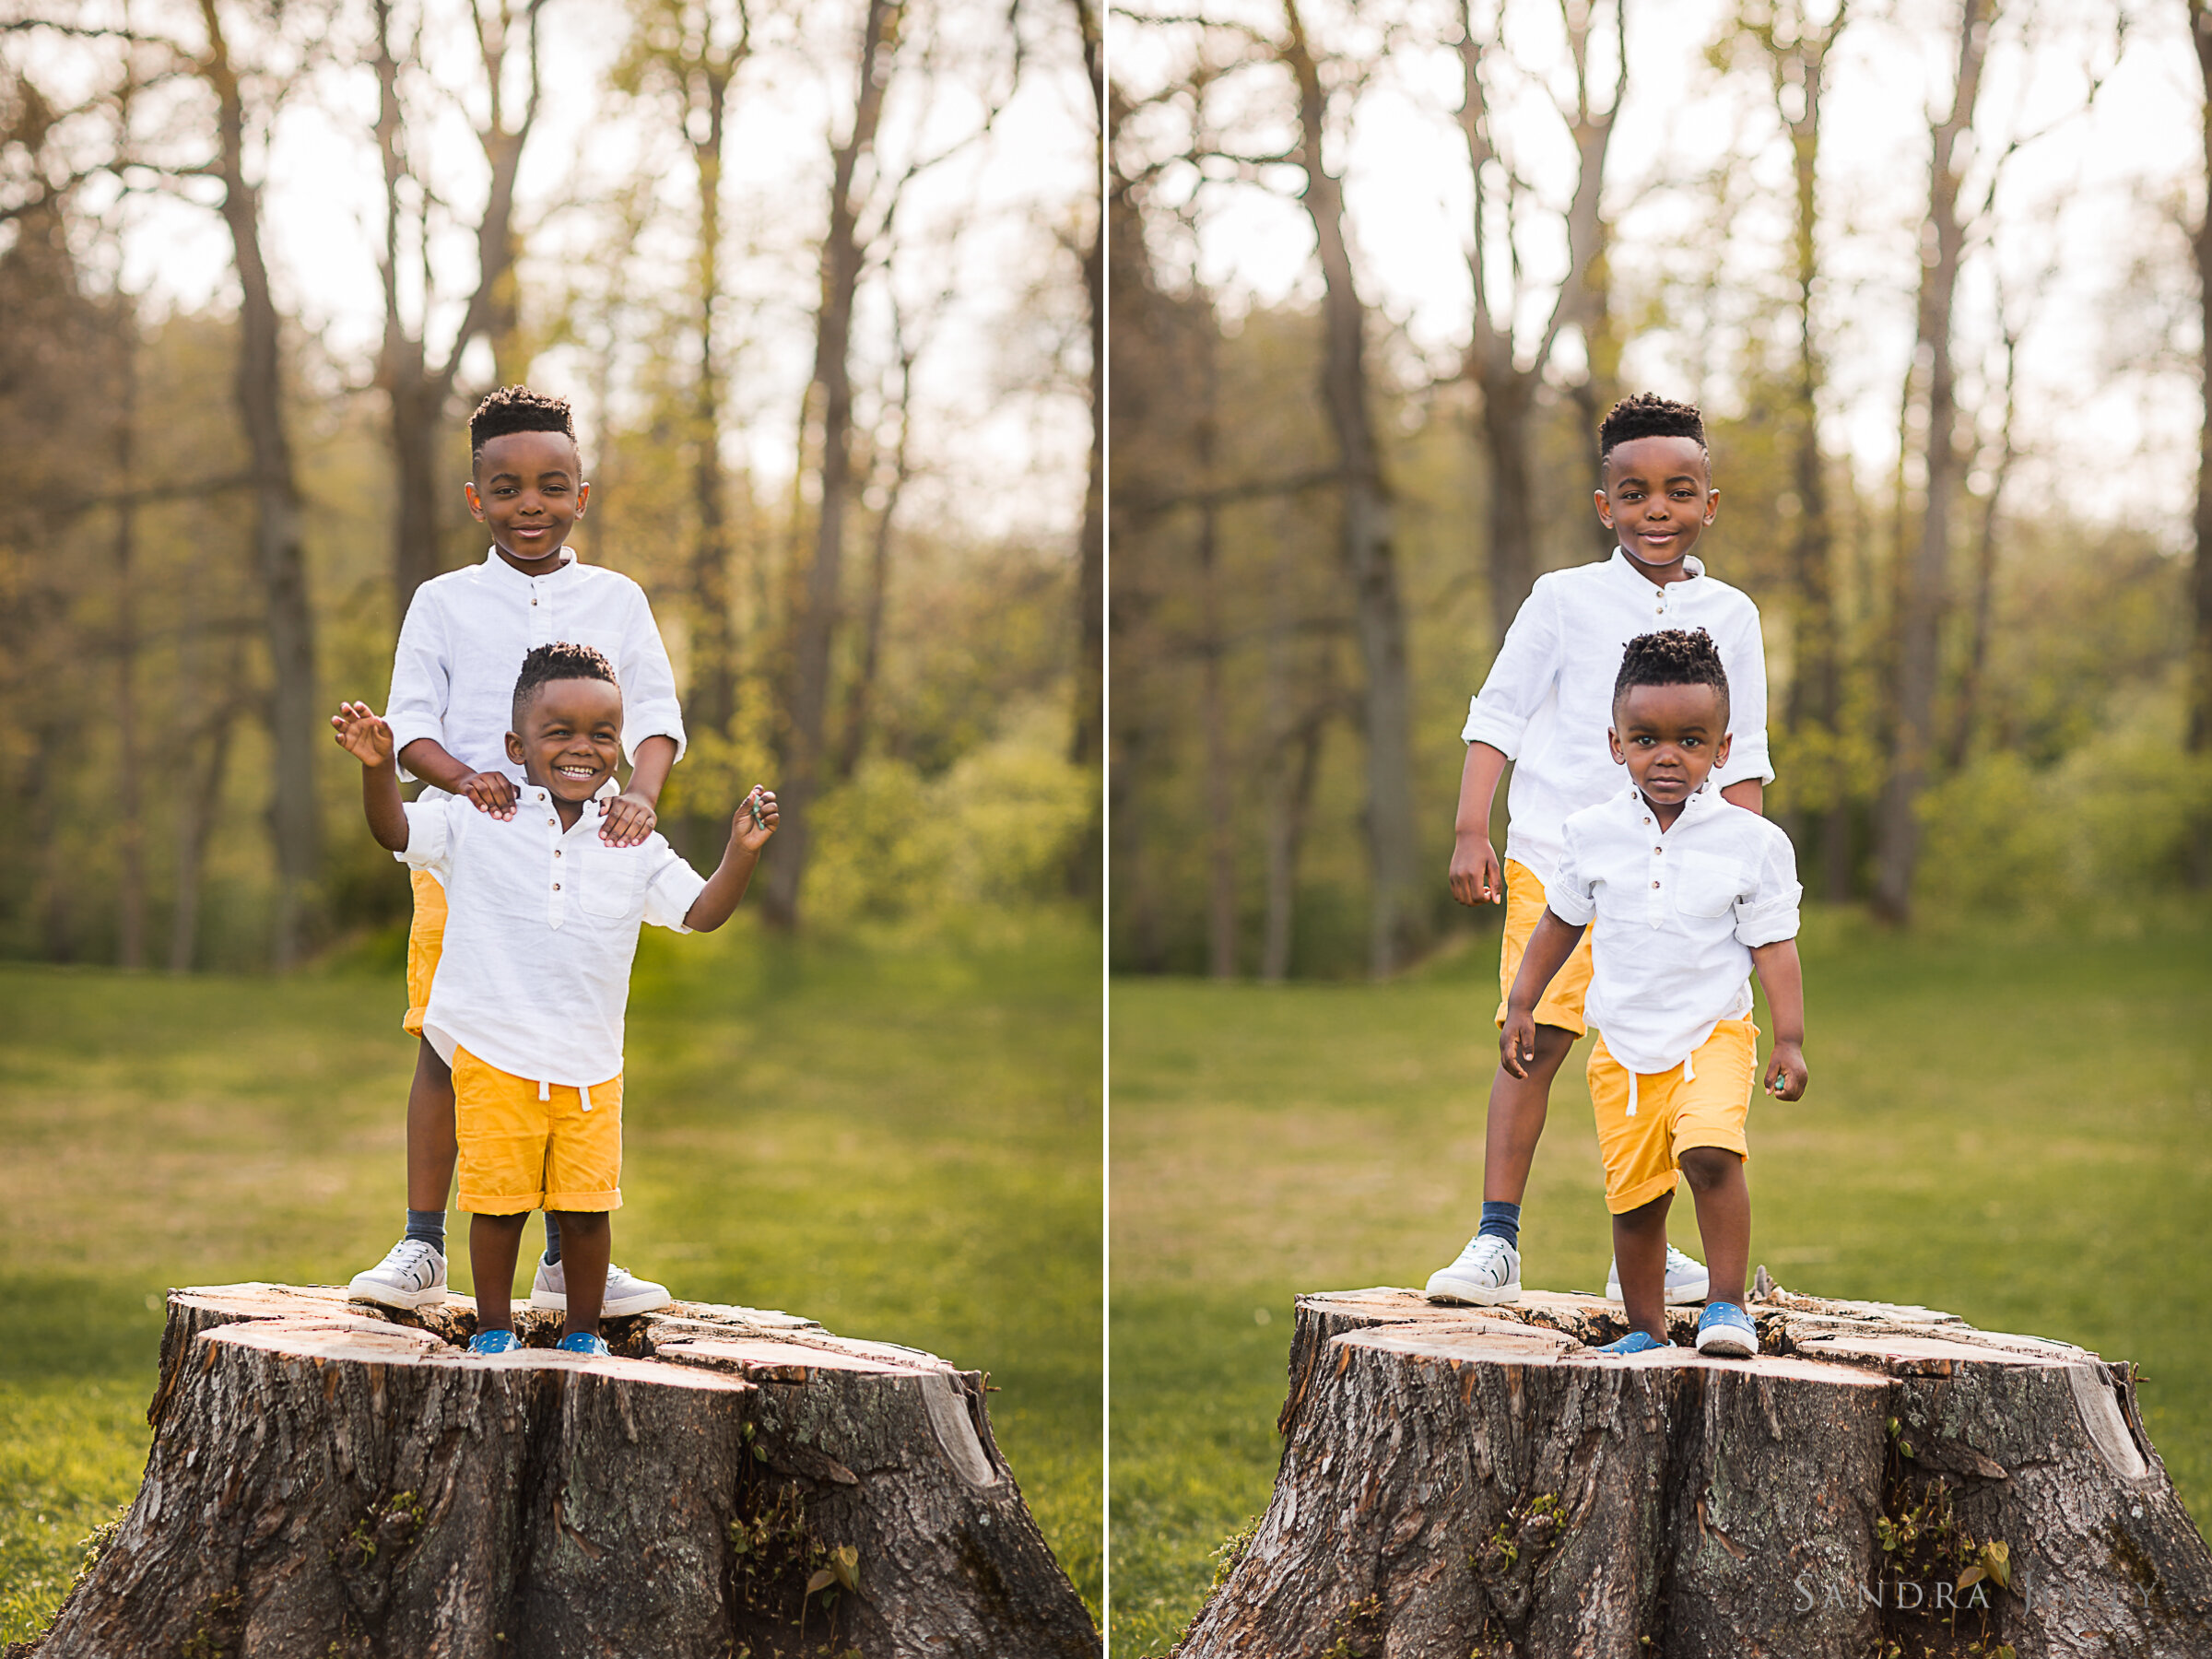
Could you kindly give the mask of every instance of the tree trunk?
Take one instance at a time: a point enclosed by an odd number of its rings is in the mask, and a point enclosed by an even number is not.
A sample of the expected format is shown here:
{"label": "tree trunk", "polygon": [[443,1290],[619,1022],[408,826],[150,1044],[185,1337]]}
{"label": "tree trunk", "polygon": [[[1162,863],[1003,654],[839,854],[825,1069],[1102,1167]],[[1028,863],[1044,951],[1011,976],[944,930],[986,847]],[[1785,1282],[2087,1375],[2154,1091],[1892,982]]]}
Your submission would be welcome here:
{"label": "tree trunk", "polygon": [[406,1316],[347,1301],[342,1290],[251,1284],[171,1293],[151,1419],[157,1432],[138,1497],[33,1652],[41,1659],[246,1653],[269,1659],[476,1654],[834,1655],[1098,1655],[1100,1644],[1080,1601],[1047,1549],[989,1432],[982,1377],[910,1348],[835,1338],[809,1321],[753,1310],[688,1303],[607,1325],[617,1355],[601,1360],[553,1353],[558,1315],[523,1313],[524,1351],[497,1360],[464,1357],[475,1309],[465,1297]]}
{"label": "tree trunk", "polygon": [[[1106,405],[1105,293],[1106,214],[1102,197],[1093,232],[1081,253],[1089,359],[1088,394],[1090,437],[1077,577],[1076,610],[1077,650],[1069,759],[1077,766],[1098,767],[1103,757],[1104,635],[1104,481]],[[1072,0],[1080,33],[1087,75],[1092,91],[1102,191],[1106,109],[1103,48],[1097,10],[1091,0]],[[1084,862],[1071,876],[1071,888],[1082,894],[1096,893],[1101,878],[1100,835],[1096,825],[1083,840]]]}
{"label": "tree trunk", "polygon": [[[2202,141],[2206,170],[2205,194],[2192,245],[2199,281],[2202,405],[2199,468],[2194,525],[2195,542],[2193,574],[2194,626],[2187,747],[2193,756],[2212,755],[2212,7],[2204,0],[2190,0],[2189,14],[2204,93]],[[2212,886],[2212,814],[2200,813],[2195,833],[2194,882],[2199,887]]]}
{"label": "tree trunk", "polygon": [[1619,1307],[1585,1295],[1526,1294],[1510,1308],[1441,1308],[1401,1289],[1300,1297],[1292,1345],[1282,1463],[1269,1511],[1175,1653],[1182,1658],[1324,1653],[1396,1659],[1699,1656],[1861,1659],[1875,1653],[1995,1653],[2004,1642],[2023,1659],[2201,1655],[2212,1611],[2212,1559],[2141,1429],[2131,1367],[2047,1339],[1982,1332],[1928,1309],[1820,1300],[1775,1289],[1760,1270],[1759,1357],[1708,1360],[1686,1346],[1695,1310],[1670,1312],[1676,1347],[1624,1360],[1589,1352],[1625,1331]]}
{"label": "tree trunk", "polygon": [[1280,794],[1268,821],[1265,912],[1260,978],[1264,982],[1279,983],[1287,978],[1292,956],[1300,859],[1323,744],[1326,714],[1316,711],[1304,720],[1288,744],[1297,758],[1289,775],[1278,783]]}
{"label": "tree trunk", "polygon": [[1412,793],[1410,746],[1411,697],[1405,620],[1392,542],[1392,508],[1372,423],[1364,353],[1365,307],[1358,292],[1345,232],[1343,182],[1324,166],[1326,97],[1295,0],[1283,0],[1287,32],[1281,53],[1299,87],[1300,164],[1307,181],[1302,199],[1315,230],[1324,283],[1325,357],[1321,388],[1338,451],[1341,554],[1353,586],[1355,625],[1365,675],[1362,706],[1368,793],[1365,821],[1371,879],[1370,971],[1379,978],[1402,966],[1425,935]]}
{"label": "tree trunk", "polygon": [[845,512],[851,485],[853,397],[850,367],[852,314],[864,262],[855,178],[860,162],[872,149],[888,79],[888,58],[900,9],[894,0],[868,0],[862,41],[853,129],[834,152],[830,225],[822,245],[816,355],[808,402],[820,410],[819,492],[814,551],[793,618],[792,665],[779,851],[767,868],[763,909],[771,923],[786,929],[798,924],[800,892],[810,850],[811,812],[820,787],[833,640],[841,595]]}
{"label": "tree trunk", "polygon": [[1957,77],[1951,112],[1933,134],[1930,201],[1925,225],[1915,361],[1926,360],[1925,491],[1917,536],[1900,569],[1898,587],[1896,709],[1889,776],[1878,815],[1875,907],[1888,921],[1907,921],[1919,844],[1918,802],[1930,779],[1940,641],[1950,549],[1950,519],[1961,465],[1954,428],[1958,418],[1950,319],[1965,242],[1959,206],[1960,180],[1955,165],[1959,140],[1971,130],[1988,36],[1984,0],[1961,0]]}
{"label": "tree trunk", "polygon": [[[114,623],[115,679],[116,799],[119,841],[117,963],[125,970],[145,965],[146,895],[141,764],[135,690],[138,658],[135,550],[137,520],[135,503],[126,496],[118,505],[113,550],[116,606]],[[135,484],[137,318],[130,299],[119,295],[116,320],[118,369],[114,437],[117,477],[127,490]]]}
{"label": "tree trunk", "polygon": [[689,698],[699,729],[724,735],[735,712],[735,665],[732,640],[726,493],[721,449],[722,385],[714,316],[719,299],[720,184],[729,75],[712,65],[700,76],[708,131],[693,147],[700,210],[697,292],[700,359],[694,394],[694,492],[698,528],[691,571],[696,629],[692,641]]}
{"label": "tree trunk", "polygon": [[313,633],[300,530],[300,507],[283,412],[278,318],[259,240],[258,188],[245,178],[245,112],[241,80],[229,57],[217,0],[200,0],[209,46],[201,69],[217,98],[219,144],[216,171],[225,188],[220,208],[231,239],[241,288],[240,347],[234,391],[252,460],[256,567],[262,588],[272,683],[267,715],[274,754],[270,818],[279,881],[271,959],[279,969],[294,964],[305,949],[321,852],[313,779],[319,725]]}

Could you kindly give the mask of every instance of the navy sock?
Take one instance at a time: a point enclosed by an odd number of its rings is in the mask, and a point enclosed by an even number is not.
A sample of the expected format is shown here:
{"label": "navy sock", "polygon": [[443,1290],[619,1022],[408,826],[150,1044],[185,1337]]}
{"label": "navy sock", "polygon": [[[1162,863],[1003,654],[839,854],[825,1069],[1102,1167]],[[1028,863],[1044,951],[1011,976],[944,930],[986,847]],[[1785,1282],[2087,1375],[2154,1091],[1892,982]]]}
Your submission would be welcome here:
{"label": "navy sock", "polygon": [[405,1238],[428,1243],[443,1254],[445,1250],[445,1210],[418,1210],[410,1208],[406,1211],[406,1220]]}
{"label": "navy sock", "polygon": [[1486,1200],[1483,1204],[1477,1236],[1492,1236],[1501,1238],[1508,1245],[1517,1249],[1522,1206],[1516,1203]]}
{"label": "navy sock", "polygon": [[547,1242],[543,1259],[548,1265],[558,1264],[561,1258],[560,1238],[558,1223],[554,1214],[548,1210],[544,1217]]}

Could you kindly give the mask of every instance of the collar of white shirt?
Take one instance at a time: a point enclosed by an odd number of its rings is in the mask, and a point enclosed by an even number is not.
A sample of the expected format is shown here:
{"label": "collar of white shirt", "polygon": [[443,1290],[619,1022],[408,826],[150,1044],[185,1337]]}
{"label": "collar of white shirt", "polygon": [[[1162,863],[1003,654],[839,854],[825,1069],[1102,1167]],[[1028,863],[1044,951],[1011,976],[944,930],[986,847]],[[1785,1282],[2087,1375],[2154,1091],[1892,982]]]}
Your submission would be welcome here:
{"label": "collar of white shirt", "polygon": [[[534,805],[552,806],[553,798],[548,789],[526,782],[521,790],[522,799]],[[617,796],[621,792],[618,779],[610,775],[589,800],[604,803]]]}
{"label": "collar of white shirt", "polygon": [[483,564],[514,580],[525,582],[560,574],[577,562],[577,555],[574,549],[565,545],[559,549],[560,564],[542,576],[532,577],[518,570],[505,559],[496,545],[488,549]]}
{"label": "collar of white shirt", "polygon": [[[1615,554],[1607,563],[1620,576],[1630,579],[1641,589],[1668,585],[1655,582],[1624,549],[1617,545]],[[1693,555],[1686,555],[1682,562],[1688,580],[1694,582],[1704,574],[1703,563]]]}

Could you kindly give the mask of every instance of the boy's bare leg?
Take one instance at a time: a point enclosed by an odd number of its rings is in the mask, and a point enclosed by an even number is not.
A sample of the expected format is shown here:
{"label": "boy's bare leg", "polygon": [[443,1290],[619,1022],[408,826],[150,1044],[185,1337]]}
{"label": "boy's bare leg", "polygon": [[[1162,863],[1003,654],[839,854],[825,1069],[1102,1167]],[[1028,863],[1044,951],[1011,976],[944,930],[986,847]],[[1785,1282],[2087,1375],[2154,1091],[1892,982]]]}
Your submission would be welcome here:
{"label": "boy's bare leg", "polygon": [[1522,1203],[1535,1149],[1545,1125],[1551,1083],[1576,1041],[1575,1034],[1556,1026],[1538,1024],[1535,1029],[1535,1053],[1525,1077],[1516,1078],[1500,1065],[1493,1079],[1487,1116],[1483,1183],[1484,1202]]}
{"label": "boy's bare leg", "polygon": [[507,1216],[477,1214],[472,1217],[470,1251],[478,1313],[477,1331],[512,1330],[512,1291],[515,1266],[528,1211]]}
{"label": "boy's bare leg", "polygon": [[1674,1195],[1670,1192],[1638,1208],[1613,1216],[1614,1246],[1623,1296],[1624,1310],[1630,1327],[1663,1342],[1667,1339],[1664,1298],[1666,1241],[1665,1220]]}
{"label": "boy's bare leg", "polygon": [[1692,1189],[1710,1277],[1708,1302],[1727,1301],[1742,1307],[1748,1264],[1749,1199],[1742,1156],[1722,1147],[1687,1147],[1680,1156],[1681,1168]]}
{"label": "boy's bare leg", "polygon": [[559,1212],[559,1218],[568,1285],[563,1336],[582,1333],[597,1335],[611,1253],[611,1229],[607,1212]]}
{"label": "boy's bare leg", "polygon": [[451,1069],[426,1039],[420,1042],[407,1104],[407,1201],[409,1209],[443,1212],[447,1206],[457,1159],[454,1094]]}

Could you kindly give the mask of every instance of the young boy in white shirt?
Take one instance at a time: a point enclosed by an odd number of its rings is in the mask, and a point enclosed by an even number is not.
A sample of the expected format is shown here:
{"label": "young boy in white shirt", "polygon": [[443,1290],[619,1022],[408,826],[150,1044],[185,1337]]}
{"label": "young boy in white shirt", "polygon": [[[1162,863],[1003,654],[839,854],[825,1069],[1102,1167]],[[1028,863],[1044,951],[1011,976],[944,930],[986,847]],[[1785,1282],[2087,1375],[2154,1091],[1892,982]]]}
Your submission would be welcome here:
{"label": "young boy in white shirt", "polygon": [[1597,939],[1587,1009],[1600,1032],[1588,1065],[1629,1335],[1598,1351],[1630,1355],[1665,1346],[1665,1219],[1679,1171],[1692,1185],[1712,1285],[1696,1338],[1699,1351],[1742,1358],[1758,1350],[1753,1324],[1742,1305],[1750,1237],[1745,1126],[1758,1067],[1748,972],[1758,971],[1777,1025],[1766,1087],[1781,1100],[1797,1100],[1806,1087],[1802,978],[1795,945],[1800,891],[1790,841],[1776,826],[1720,798],[1709,781],[1730,758],[1728,678],[1709,634],[1670,629],[1630,641],[1618,669],[1608,746],[1630,786],[1566,819],[1556,877],[1510,993],[1500,1044],[1503,1069],[1524,1077],[1537,1050],[1539,1001],[1594,920]]}
{"label": "young boy in white shirt", "polygon": [[[1461,734],[1468,746],[1458,805],[1450,889],[1461,904],[1505,904],[1497,1019],[1505,1018],[1505,1001],[1554,879],[1566,818],[1618,791],[1618,775],[1605,740],[1622,649],[1631,638],[1657,627],[1700,627],[1712,634],[1734,690],[1732,755],[1714,776],[1721,795],[1756,814],[1771,771],[1765,728],[1766,678],[1758,609],[1747,595],[1706,574],[1691,551],[1718,510],[1699,410],[1642,393],[1617,403],[1600,424],[1601,479],[1595,511],[1620,543],[1612,559],[1543,575],[1517,614]],[[1511,1303],[1522,1291],[1518,1243],[1522,1200],[1547,1114],[1551,1081],[1585,1026],[1583,1006],[1592,970],[1588,943],[1570,959],[1535,1009],[1535,1052],[1523,1073],[1497,1070],[1488,1102],[1480,1229],[1454,1261],[1430,1277],[1425,1293],[1433,1301]],[[1679,1251],[1668,1253],[1667,1300],[1702,1300],[1710,1281],[1703,1266]],[[1488,837],[1494,791],[1509,759],[1514,763],[1503,866]],[[1607,1294],[1619,1295],[1617,1263]]]}
{"label": "young boy in white shirt", "polygon": [[622,1033],[630,970],[641,922],[685,932],[718,929],[736,907],[779,816],[775,796],[756,785],[735,813],[724,854],[712,876],[702,879],[657,833],[621,846],[601,833],[618,799],[614,772],[624,749],[624,702],[614,666],[592,647],[559,641],[532,649],[513,683],[505,754],[524,778],[510,811],[492,815],[454,795],[401,803],[394,728],[362,703],[346,703],[334,720],[341,745],[364,763],[364,808],[375,838],[414,869],[434,872],[448,897],[443,952],[425,1013],[424,1034],[453,1076],[461,1210],[473,1214],[470,1244],[479,1317],[470,1353],[500,1353],[515,1347],[509,1299],[527,1212],[559,1213],[571,1277],[560,1348],[605,1355],[597,1331],[610,1253],[608,1213],[620,1205]]}
{"label": "young boy in white shirt", "polygon": [[[644,593],[629,577],[580,561],[566,541],[589,502],[567,401],[512,385],[486,396],[471,418],[472,477],[465,489],[471,512],[488,528],[494,545],[480,563],[425,582],[411,600],[397,644],[386,712],[403,777],[424,781],[423,801],[457,797],[499,818],[513,817],[519,776],[504,749],[516,665],[531,649],[560,639],[594,647],[613,665],[625,698],[624,751],[634,767],[629,784],[608,806],[598,832],[609,847],[636,847],[654,830],[656,800],[686,742],[672,670]],[[381,1263],[351,1279],[350,1296],[402,1309],[437,1303],[446,1295],[445,1206],[455,1171],[453,1084],[449,1068],[427,1038],[420,1042],[407,1108],[407,1205],[405,1234]],[[429,868],[410,872],[415,910],[408,940],[406,1032],[421,1039],[447,917],[443,887]],[[610,1265],[605,1297],[610,1314],[641,1312],[670,1300],[666,1288]],[[566,1305],[567,1277],[557,1224],[548,1211],[546,1247],[533,1288],[532,1305],[557,1310]]]}

